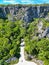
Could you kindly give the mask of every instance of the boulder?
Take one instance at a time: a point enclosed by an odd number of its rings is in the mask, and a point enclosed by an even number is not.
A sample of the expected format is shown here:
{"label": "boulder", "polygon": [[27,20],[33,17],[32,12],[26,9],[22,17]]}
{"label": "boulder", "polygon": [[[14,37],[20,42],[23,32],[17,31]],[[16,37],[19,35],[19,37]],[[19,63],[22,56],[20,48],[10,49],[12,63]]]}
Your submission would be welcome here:
{"label": "boulder", "polygon": [[13,58],[10,58],[4,62],[11,63],[9,62],[14,61],[18,58],[15,57],[11,57]]}

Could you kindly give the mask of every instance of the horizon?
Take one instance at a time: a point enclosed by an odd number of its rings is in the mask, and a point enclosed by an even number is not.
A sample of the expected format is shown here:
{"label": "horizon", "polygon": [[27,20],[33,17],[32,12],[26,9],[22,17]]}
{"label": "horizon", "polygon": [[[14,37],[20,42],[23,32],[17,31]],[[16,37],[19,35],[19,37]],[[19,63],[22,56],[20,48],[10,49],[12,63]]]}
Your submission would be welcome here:
{"label": "horizon", "polygon": [[49,4],[49,0],[0,0],[0,4]]}

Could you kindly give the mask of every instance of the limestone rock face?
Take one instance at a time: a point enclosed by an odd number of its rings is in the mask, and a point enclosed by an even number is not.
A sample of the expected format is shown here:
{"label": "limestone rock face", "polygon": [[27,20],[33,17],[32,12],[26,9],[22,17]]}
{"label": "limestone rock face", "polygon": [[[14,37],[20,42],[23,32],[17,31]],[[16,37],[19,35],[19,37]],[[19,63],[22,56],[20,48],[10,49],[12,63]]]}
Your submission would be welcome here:
{"label": "limestone rock face", "polygon": [[6,16],[5,12],[3,7],[0,7],[0,18],[5,18]]}
{"label": "limestone rock face", "polygon": [[38,26],[37,24],[38,28],[38,32],[41,33],[42,33],[43,22],[40,20],[38,22]]}
{"label": "limestone rock face", "polygon": [[23,17],[24,21],[29,22],[33,20],[33,12],[32,7],[31,7],[27,9],[24,15],[24,19]]}
{"label": "limestone rock face", "polygon": [[46,28],[42,35],[42,37],[44,37],[48,36],[49,38],[49,27],[47,28]]}
{"label": "limestone rock face", "polygon": [[23,6],[17,5],[14,6],[13,4],[12,6],[10,5],[8,6],[0,6],[0,18],[6,18],[7,17],[8,19],[8,16],[6,15],[10,14],[13,18],[14,19],[15,17],[16,20],[20,19],[26,21],[24,22],[29,22],[33,20],[33,18],[44,17],[46,16],[49,11],[49,6],[48,5],[46,6],[29,6],[21,5]]}

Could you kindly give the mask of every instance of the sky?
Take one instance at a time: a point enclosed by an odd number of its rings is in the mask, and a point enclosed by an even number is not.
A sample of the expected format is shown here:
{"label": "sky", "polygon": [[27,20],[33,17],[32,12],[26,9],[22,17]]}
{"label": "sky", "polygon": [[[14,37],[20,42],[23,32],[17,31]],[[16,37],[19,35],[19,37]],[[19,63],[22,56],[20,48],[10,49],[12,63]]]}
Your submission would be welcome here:
{"label": "sky", "polygon": [[49,3],[49,0],[0,0],[0,4],[38,4]]}

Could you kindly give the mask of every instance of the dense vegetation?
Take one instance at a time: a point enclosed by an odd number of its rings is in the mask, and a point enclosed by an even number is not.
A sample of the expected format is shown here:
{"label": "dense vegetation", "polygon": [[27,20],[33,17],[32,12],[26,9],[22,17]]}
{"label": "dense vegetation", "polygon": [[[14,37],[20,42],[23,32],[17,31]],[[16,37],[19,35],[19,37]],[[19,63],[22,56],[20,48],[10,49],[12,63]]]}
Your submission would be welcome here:
{"label": "dense vegetation", "polygon": [[27,34],[25,38],[25,50],[27,53],[28,54],[32,56],[32,55],[41,60],[43,60],[44,64],[45,65],[49,65],[49,38],[48,37],[42,38],[40,39],[38,36],[39,32],[38,34],[38,29],[37,25],[39,20],[41,20],[43,23],[43,27],[42,28],[43,30],[48,27],[49,27],[49,21],[48,21],[43,18],[39,19],[35,19],[34,22],[31,22],[28,27],[27,32]]}
{"label": "dense vegetation", "polygon": [[43,60],[44,61],[44,65],[49,65],[49,38],[45,37],[47,38],[43,38],[39,39],[38,34],[38,29],[37,25],[39,20],[42,20],[43,24],[43,30],[47,27],[49,27],[49,22],[43,18],[39,19],[34,19],[34,21],[29,23],[28,24],[22,21],[16,21],[14,22],[6,20],[0,19],[0,65],[10,65],[4,61],[6,61],[6,60],[12,57],[14,57],[19,58],[20,54],[20,48],[21,38],[24,38],[25,44],[25,49],[26,53],[34,56],[39,59]]}
{"label": "dense vegetation", "polygon": [[21,37],[23,37],[25,32],[25,28],[22,27],[23,23],[21,21],[11,22],[7,20],[5,20],[7,21],[0,19],[0,65],[6,65],[5,62],[5,60],[9,59],[7,58],[15,57],[19,58],[20,54],[20,41],[21,43],[20,39],[21,41]]}

